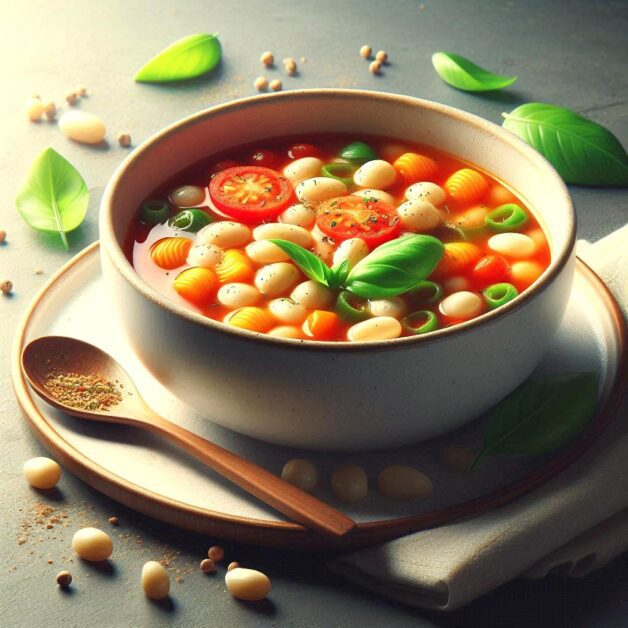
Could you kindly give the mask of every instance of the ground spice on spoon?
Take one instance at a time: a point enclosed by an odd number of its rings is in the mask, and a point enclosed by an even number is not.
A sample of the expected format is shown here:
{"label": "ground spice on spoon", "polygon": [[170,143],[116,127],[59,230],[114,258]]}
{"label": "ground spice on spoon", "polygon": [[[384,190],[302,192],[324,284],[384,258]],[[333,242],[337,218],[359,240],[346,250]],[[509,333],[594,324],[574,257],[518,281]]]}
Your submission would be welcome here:
{"label": "ground spice on spoon", "polygon": [[122,398],[118,383],[106,380],[97,374],[80,374],[55,370],[48,374],[44,386],[54,399],[69,407],[84,410],[107,410],[121,402]]}

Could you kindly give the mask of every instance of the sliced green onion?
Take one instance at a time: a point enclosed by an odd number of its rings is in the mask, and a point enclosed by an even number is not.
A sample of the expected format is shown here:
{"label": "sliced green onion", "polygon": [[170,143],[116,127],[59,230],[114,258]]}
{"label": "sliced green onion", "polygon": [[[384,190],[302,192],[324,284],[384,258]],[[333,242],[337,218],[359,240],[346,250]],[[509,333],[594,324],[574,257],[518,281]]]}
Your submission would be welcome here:
{"label": "sliced green onion", "polygon": [[428,310],[421,310],[410,314],[401,319],[401,323],[404,329],[409,333],[418,335],[434,331],[440,326],[436,314]]}
{"label": "sliced green onion", "polygon": [[142,205],[140,212],[140,220],[148,226],[152,226],[164,222],[168,217],[170,210],[168,203],[162,200],[147,200]]}
{"label": "sliced green onion", "polygon": [[514,299],[518,295],[518,291],[512,284],[506,283],[497,283],[486,288],[483,292],[484,299],[490,309],[495,309]]}
{"label": "sliced green onion", "polygon": [[438,283],[427,280],[423,280],[417,284],[414,288],[407,293],[407,295],[412,302],[417,305],[436,303],[442,297],[442,288]]}
{"label": "sliced green onion", "polygon": [[362,142],[356,141],[344,146],[340,151],[338,155],[342,158],[347,160],[355,164],[361,164],[371,160],[377,159],[378,157],[377,153],[368,145]]}
{"label": "sliced green onion", "polygon": [[212,218],[203,210],[196,208],[191,208],[179,212],[168,221],[168,225],[179,230],[195,233],[208,224],[212,222]]}
{"label": "sliced green onion", "polygon": [[525,210],[516,204],[506,204],[498,207],[487,215],[486,220],[486,224],[493,230],[499,232],[506,232],[520,229],[525,226],[529,219]]}
{"label": "sliced green onion", "polygon": [[355,169],[351,164],[345,163],[333,162],[323,166],[321,170],[323,176],[335,179],[342,182],[347,186],[351,186],[353,183],[353,174]]}
{"label": "sliced green onion", "polygon": [[351,323],[359,322],[365,320],[370,317],[368,310],[368,302],[360,298],[348,291],[343,291],[338,294],[335,309],[336,313],[345,321]]}

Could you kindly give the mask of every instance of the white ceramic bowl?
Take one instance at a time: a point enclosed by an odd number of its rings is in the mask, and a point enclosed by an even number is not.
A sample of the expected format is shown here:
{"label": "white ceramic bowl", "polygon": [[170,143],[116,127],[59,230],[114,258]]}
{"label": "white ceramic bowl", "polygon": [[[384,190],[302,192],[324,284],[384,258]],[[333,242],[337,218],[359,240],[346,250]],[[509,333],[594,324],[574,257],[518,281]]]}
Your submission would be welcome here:
{"label": "white ceramic bowl", "polygon": [[[215,422],[242,433],[270,442],[312,449],[371,449],[403,445],[450,431],[482,413],[526,378],[548,347],[561,321],[570,291],[574,264],[575,215],[565,184],[545,159],[515,136],[492,123],[450,107],[405,96],[349,90],[305,90],[251,98],[208,109],[168,127],[137,148],[114,173],[102,200],[100,227],[103,272],[109,289],[107,297],[114,303],[132,346],[152,373],[176,395]],[[540,280],[507,305],[468,322],[424,336],[366,343],[301,342],[240,330],[213,321],[164,298],[137,275],[122,250],[137,206],[157,185],[188,166],[219,151],[250,142],[285,135],[311,134],[319,132],[381,135],[430,145],[466,160],[505,182],[529,204],[549,238],[552,260]]]}

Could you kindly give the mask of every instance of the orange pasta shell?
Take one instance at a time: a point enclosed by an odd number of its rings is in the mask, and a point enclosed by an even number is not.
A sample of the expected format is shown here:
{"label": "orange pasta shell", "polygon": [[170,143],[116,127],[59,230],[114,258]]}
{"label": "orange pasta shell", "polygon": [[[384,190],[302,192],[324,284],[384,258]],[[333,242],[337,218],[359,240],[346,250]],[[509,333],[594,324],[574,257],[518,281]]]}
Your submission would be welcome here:
{"label": "orange pasta shell", "polygon": [[478,172],[469,168],[464,168],[456,172],[449,177],[444,185],[449,197],[457,203],[461,205],[466,205],[475,203],[481,199],[486,193],[489,186],[485,177]]}
{"label": "orange pasta shell", "polygon": [[183,271],[174,279],[173,286],[178,294],[188,301],[197,305],[203,305],[209,303],[214,296],[218,285],[218,280],[215,273],[210,269],[199,267],[193,267]]}
{"label": "orange pasta shell", "polygon": [[243,329],[263,333],[268,331],[275,326],[276,322],[271,313],[267,310],[258,307],[250,306],[246,306],[236,310],[227,317],[225,321],[230,325]]}
{"label": "orange pasta shell", "polygon": [[187,255],[192,245],[191,239],[180,237],[166,237],[155,242],[151,247],[150,251],[151,257],[155,264],[161,268],[171,270],[183,266],[186,262]]}
{"label": "orange pasta shell", "polygon": [[393,166],[397,172],[401,175],[406,184],[410,184],[421,181],[432,181],[438,170],[438,165],[436,161],[429,157],[415,153],[408,152],[403,154],[394,161]]}
{"label": "orange pasta shell", "polygon": [[230,249],[225,252],[221,261],[215,268],[216,273],[221,284],[236,282],[247,282],[254,276],[254,269],[252,264],[248,257],[241,251],[237,249]]}
{"label": "orange pasta shell", "polygon": [[443,277],[454,276],[465,273],[473,267],[482,256],[481,250],[474,244],[467,242],[445,243],[443,257],[432,274],[434,277]]}

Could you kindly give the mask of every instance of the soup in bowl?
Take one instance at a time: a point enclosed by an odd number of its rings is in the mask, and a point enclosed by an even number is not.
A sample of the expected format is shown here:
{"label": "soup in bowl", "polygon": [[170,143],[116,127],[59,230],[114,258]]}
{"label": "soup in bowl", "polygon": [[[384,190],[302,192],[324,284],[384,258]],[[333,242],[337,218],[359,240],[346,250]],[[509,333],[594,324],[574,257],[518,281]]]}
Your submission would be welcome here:
{"label": "soup in bowl", "polygon": [[168,128],[138,148],[119,168],[106,190],[101,213],[102,264],[110,295],[134,349],[153,374],[180,398],[218,424],[270,442],[315,449],[381,448],[406,444],[451,430],[479,415],[520,383],[538,362],[559,325],[567,302],[573,270],[574,214],[566,188],[551,166],[536,152],[500,127],[449,107],[403,96],[340,90],[315,90],[252,98],[206,110]]}

